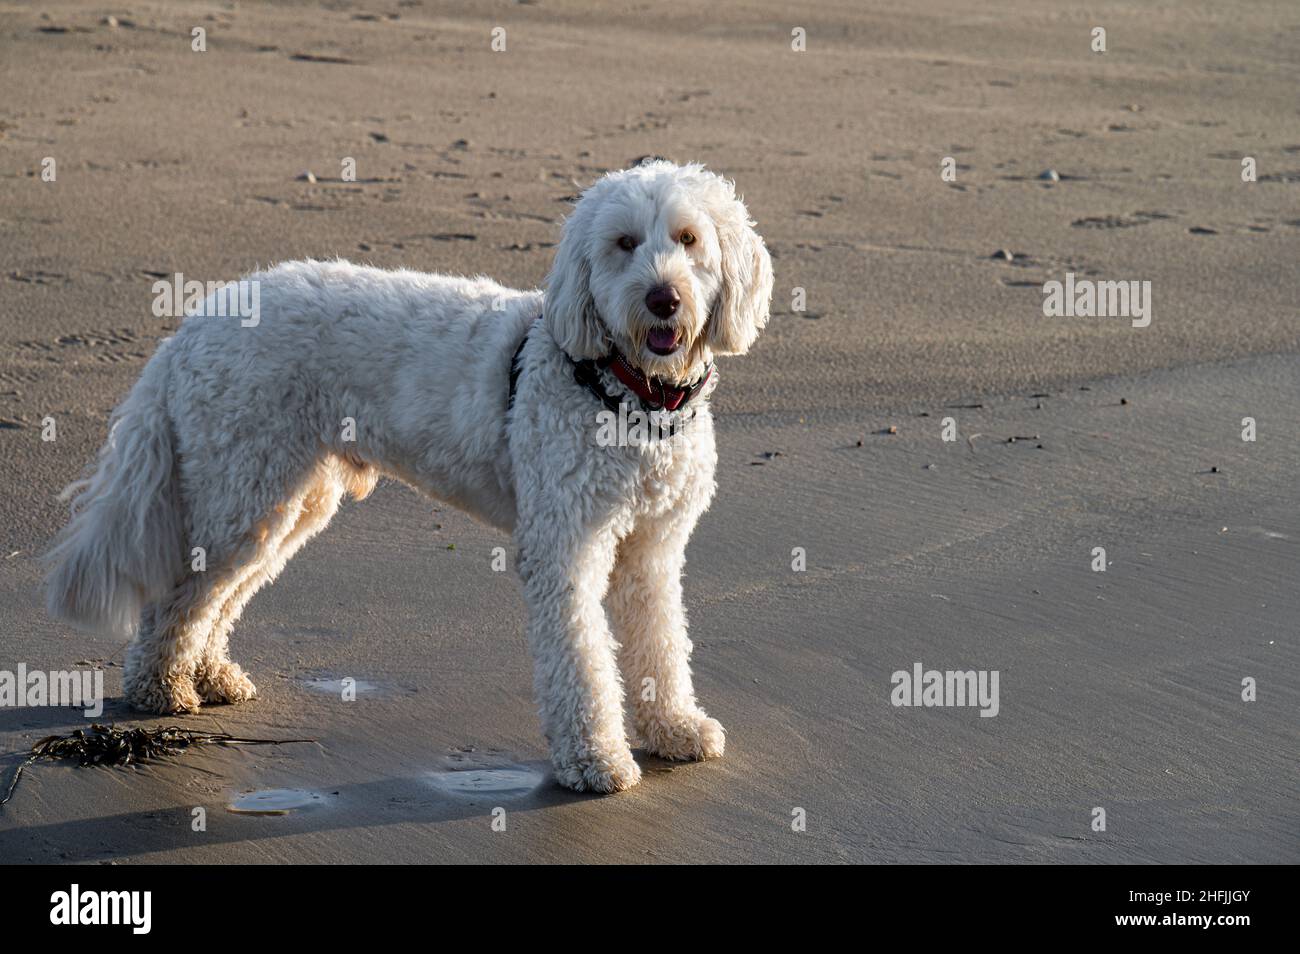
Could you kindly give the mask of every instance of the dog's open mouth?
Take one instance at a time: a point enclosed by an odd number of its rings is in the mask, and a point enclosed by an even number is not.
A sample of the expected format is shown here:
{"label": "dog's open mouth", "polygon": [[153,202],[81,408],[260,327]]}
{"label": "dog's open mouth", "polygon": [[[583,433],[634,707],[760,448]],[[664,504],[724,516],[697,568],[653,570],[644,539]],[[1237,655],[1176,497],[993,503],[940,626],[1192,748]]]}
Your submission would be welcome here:
{"label": "dog's open mouth", "polygon": [[675,328],[664,328],[656,328],[649,331],[647,337],[647,346],[654,353],[660,355],[670,355],[677,349],[680,339],[680,334]]}

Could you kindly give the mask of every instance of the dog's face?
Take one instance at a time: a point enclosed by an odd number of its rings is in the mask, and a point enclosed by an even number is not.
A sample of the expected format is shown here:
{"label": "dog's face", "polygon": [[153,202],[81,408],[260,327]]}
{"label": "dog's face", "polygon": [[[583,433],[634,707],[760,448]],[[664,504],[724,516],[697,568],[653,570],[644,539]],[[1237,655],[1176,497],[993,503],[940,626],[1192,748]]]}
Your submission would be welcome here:
{"label": "dog's face", "polygon": [[690,377],[714,354],[745,353],[767,321],[773,281],[770,258],[732,184],[697,165],[678,166],[661,160],[607,175],[584,193],[567,223],[547,285],[545,315],[556,339],[574,359],[603,357],[612,342],[644,373],[681,381]]}

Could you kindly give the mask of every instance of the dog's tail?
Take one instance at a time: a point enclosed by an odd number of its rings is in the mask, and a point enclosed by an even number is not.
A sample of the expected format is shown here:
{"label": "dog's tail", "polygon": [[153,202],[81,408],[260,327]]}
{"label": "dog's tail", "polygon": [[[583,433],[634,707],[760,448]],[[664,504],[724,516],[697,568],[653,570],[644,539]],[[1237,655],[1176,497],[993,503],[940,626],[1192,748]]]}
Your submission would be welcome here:
{"label": "dog's tail", "polygon": [[183,533],[167,394],[170,364],[164,357],[169,342],[164,342],[127,397],[112,415],[108,440],[84,478],[69,485],[59,499],[71,502],[72,517],[45,557],[47,607],[51,615],[89,629],[125,636],[135,631],[144,605],[165,595],[180,577],[183,563]]}

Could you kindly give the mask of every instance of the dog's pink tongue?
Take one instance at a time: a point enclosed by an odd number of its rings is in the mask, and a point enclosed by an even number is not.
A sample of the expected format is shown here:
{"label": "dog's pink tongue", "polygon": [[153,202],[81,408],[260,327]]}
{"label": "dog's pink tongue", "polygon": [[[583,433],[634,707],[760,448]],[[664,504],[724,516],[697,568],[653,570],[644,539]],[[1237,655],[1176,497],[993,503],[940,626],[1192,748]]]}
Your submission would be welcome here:
{"label": "dog's pink tongue", "polygon": [[659,350],[669,350],[675,346],[677,339],[677,335],[674,329],[653,329],[649,331],[647,340],[650,347]]}

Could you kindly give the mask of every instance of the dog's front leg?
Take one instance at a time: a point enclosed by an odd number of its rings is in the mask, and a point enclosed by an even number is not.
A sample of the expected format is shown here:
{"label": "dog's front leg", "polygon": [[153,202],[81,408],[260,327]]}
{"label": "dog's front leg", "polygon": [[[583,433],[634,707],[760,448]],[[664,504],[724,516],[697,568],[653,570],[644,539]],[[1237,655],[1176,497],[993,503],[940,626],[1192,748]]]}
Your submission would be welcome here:
{"label": "dog's front leg", "polygon": [[686,542],[695,521],[693,514],[680,512],[661,520],[645,522],[621,542],[611,580],[609,606],[617,637],[621,643],[620,662],[633,703],[634,722],[648,752],[673,760],[698,760],[722,756],[725,743],[723,726],[697,706],[688,662],[693,647],[688,637],[681,583]]}
{"label": "dog's front leg", "polygon": [[640,780],[640,771],[630,751],[623,724],[622,695],[613,642],[601,603],[614,559],[615,539],[612,529],[574,535],[555,515],[531,519],[521,514],[519,567],[529,611],[528,640],[535,664],[535,689],[555,771],[560,783],[575,790],[610,793],[630,788]]}

